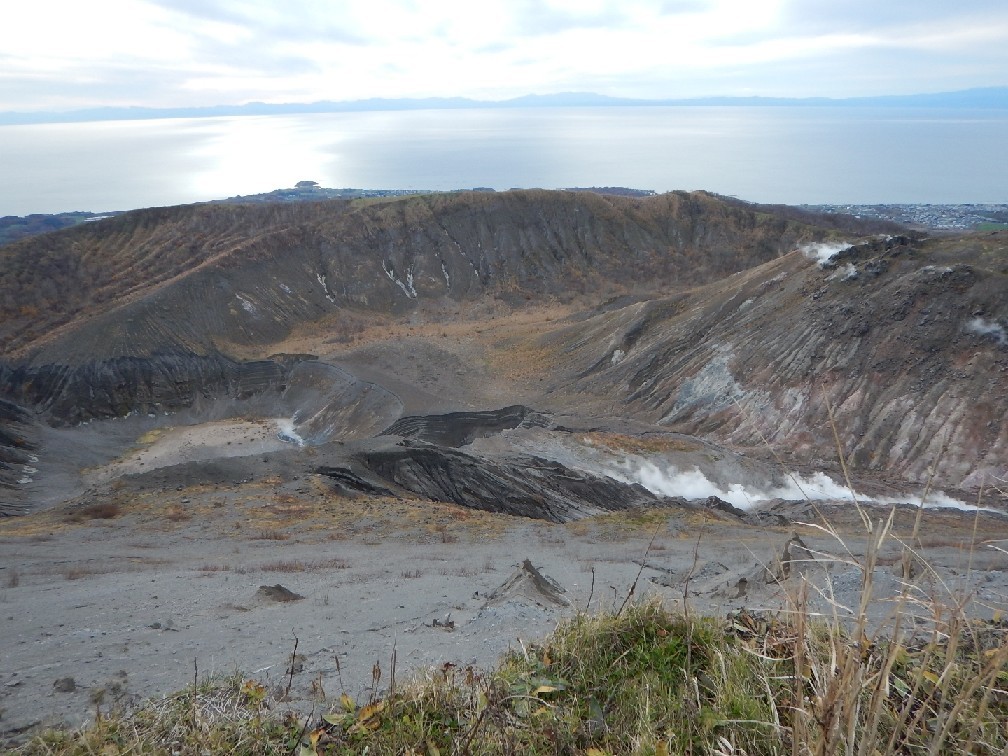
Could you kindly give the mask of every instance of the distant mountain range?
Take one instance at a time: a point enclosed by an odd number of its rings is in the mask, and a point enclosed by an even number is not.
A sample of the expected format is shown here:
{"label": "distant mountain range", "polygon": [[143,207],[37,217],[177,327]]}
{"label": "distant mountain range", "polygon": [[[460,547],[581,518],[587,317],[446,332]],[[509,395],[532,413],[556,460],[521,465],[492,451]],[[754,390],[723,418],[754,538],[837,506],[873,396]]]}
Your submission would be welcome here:
{"label": "distant mountain range", "polygon": [[637,99],[613,97],[585,92],[571,92],[543,95],[529,95],[503,100],[478,100],[460,97],[409,98],[395,99],[376,98],[348,101],[323,101],[311,103],[254,103],[200,107],[158,108],[140,107],[102,107],[60,112],[0,112],[0,125],[150,119],[349,112],[466,109],[494,109],[560,107],[629,107],[686,106],[903,107],[1008,109],[1008,87],[989,87],[939,93],[845,98],[727,97],[713,97],[682,99]]}

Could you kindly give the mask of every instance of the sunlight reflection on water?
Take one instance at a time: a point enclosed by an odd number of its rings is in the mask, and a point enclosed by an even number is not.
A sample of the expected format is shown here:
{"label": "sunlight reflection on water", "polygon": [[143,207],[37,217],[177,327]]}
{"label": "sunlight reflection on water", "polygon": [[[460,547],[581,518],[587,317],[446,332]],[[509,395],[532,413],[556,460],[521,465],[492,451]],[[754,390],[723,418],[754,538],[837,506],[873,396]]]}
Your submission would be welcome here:
{"label": "sunlight reflection on water", "polygon": [[938,203],[1005,202],[1003,177],[1008,171],[1008,151],[1002,149],[1008,121],[1006,111],[950,111],[823,107],[693,107],[488,109],[284,115],[0,126],[0,164],[3,168],[0,215],[77,210],[99,211],[192,202],[293,186],[298,180],[314,180],[327,187],[428,189],[599,186],[626,186],[659,191],[702,188],[759,202],[808,203]]}

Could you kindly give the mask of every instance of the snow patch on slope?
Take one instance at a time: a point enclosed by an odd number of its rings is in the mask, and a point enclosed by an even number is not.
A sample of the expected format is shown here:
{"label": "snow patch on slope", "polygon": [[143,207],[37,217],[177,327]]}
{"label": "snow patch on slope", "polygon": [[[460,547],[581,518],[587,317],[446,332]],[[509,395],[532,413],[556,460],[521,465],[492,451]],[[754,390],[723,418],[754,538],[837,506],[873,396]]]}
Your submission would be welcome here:
{"label": "snow patch on slope", "polygon": [[412,267],[408,270],[405,283],[395,275],[394,268],[389,265],[383,260],[382,263],[382,268],[386,276],[399,287],[408,298],[417,298],[417,293],[413,284],[414,280]]}

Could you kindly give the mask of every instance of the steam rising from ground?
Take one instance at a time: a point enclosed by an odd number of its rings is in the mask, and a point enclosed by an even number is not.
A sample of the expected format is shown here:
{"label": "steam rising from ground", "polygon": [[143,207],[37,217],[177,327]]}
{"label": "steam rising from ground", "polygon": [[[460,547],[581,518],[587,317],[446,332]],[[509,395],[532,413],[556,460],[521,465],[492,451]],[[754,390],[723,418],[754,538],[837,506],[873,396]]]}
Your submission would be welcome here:
{"label": "steam rising from ground", "polygon": [[1008,334],[1002,326],[995,322],[988,321],[979,317],[975,317],[966,324],[966,330],[973,333],[983,336],[992,336],[1001,346],[1008,345]]}
{"label": "steam rising from ground", "polygon": [[800,500],[804,499],[823,500],[851,499],[855,495],[860,502],[867,498],[859,494],[853,494],[851,490],[836,483],[823,473],[818,472],[808,478],[795,474],[790,475],[784,485],[772,486],[765,488],[747,487],[740,483],[731,483],[725,487],[712,482],[697,467],[690,471],[680,471],[674,468],[661,469],[652,462],[640,460],[635,467],[627,467],[631,477],[653,493],[669,496],[681,496],[688,499],[697,499],[715,496],[745,510],[760,502],[773,499]]}
{"label": "steam rising from ground", "polygon": [[277,436],[280,440],[288,443],[292,443],[298,446],[304,446],[306,442],[298,433],[295,429],[294,421],[292,419],[278,418],[276,424],[278,429]]}
{"label": "steam rising from ground", "polygon": [[[638,459],[624,464],[619,472],[614,471],[605,474],[625,481],[639,483],[653,493],[666,496],[680,496],[687,499],[700,499],[715,496],[741,509],[748,509],[760,503],[774,499],[824,501],[841,501],[882,504],[908,503],[917,506],[922,504],[921,498],[916,496],[903,496],[896,498],[871,498],[837,483],[824,473],[817,472],[807,478],[796,473],[789,474],[784,484],[762,488],[735,483],[722,486],[710,480],[697,468],[681,472],[673,467],[663,469],[648,460]],[[970,510],[977,508],[938,491],[930,493],[923,504],[926,508],[943,507]]]}
{"label": "steam rising from ground", "polygon": [[821,267],[830,262],[835,255],[851,247],[850,243],[809,243],[801,245],[799,249],[806,257],[819,263]]}
{"label": "steam rising from ground", "polygon": [[978,510],[1005,513],[1001,510],[971,505],[947,495],[941,491],[931,490],[923,502],[920,496],[898,492],[893,496],[869,496],[838,483],[822,472],[816,472],[806,477],[797,473],[778,476],[779,482],[768,481],[762,485],[754,480],[767,480],[767,473],[748,473],[733,465],[725,466],[721,480],[729,480],[734,476],[744,478],[739,482],[720,482],[710,479],[707,474],[717,477],[717,471],[708,470],[706,475],[698,466],[687,464],[681,470],[663,459],[655,461],[643,455],[615,452],[604,445],[597,445],[586,437],[576,444],[512,439],[524,452],[554,460],[569,467],[592,474],[605,476],[629,484],[639,484],[657,496],[680,497],[689,500],[700,500],[715,496],[740,509],[746,510],[771,500],[852,503],[884,505],[906,504],[928,508],[951,508],[969,511]]}

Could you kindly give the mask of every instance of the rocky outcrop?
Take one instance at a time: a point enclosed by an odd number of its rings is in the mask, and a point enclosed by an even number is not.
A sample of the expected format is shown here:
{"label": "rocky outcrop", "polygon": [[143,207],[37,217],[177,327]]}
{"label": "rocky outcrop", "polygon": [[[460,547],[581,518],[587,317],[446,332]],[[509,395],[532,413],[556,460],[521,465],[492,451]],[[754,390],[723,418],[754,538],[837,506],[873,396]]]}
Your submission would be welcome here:
{"label": "rocky outcrop", "polygon": [[0,368],[0,380],[8,395],[21,405],[30,406],[55,425],[73,424],[96,418],[119,417],[134,413],[162,414],[191,406],[198,400],[223,396],[240,399],[265,391],[283,389],[286,370],[281,364],[271,361],[239,362],[217,354],[202,357],[189,354],[161,354],[150,357],[122,357],[79,364],[46,364]]}
{"label": "rocky outcrop", "polygon": [[311,359],[302,361],[285,359],[281,361],[288,366],[282,385],[276,387],[280,397],[274,403],[259,401],[260,406],[276,415],[290,417],[301,443],[313,446],[331,441],[371,437],[378,434],[391,421],[401,415],[403,407],[401,400],[394,394],[379,385],[363,380],[340,368]]}
{"label": "rocky outcrop", "polygon": [[528,456],[517,456],[489,459],[434,445],[405,441],[397,445],[377,448],[354,455],[353,463],[357,470],[347,466],[317,467],[316,472],[331,477],[340,488],[370,493],[380,490],[403,491],[432,500],[453,503],[470,508],[559,522],[597,513],[660,504],[664,501],[641,486],[573,470],[559,463]]}
{"label": "rocky outcrop", "polygon": [[550,423],[548,417],[525,406],[514,405],[497,410],[478,412],[460,412],[420,416],[409,416],[401,418],[383,431],[383,435],[395,435],[450,447],[460,447],[470,444],[476,439],[490,436],[519,427],[547,427]]}
{"label": "rocky outcrop", "polygon": [[21,481],[29,476],[38,446],[36,429],[29,413],[11,402],[0,400],[0,517],[20,513],[25,510],[26,504],[18,494]]}

